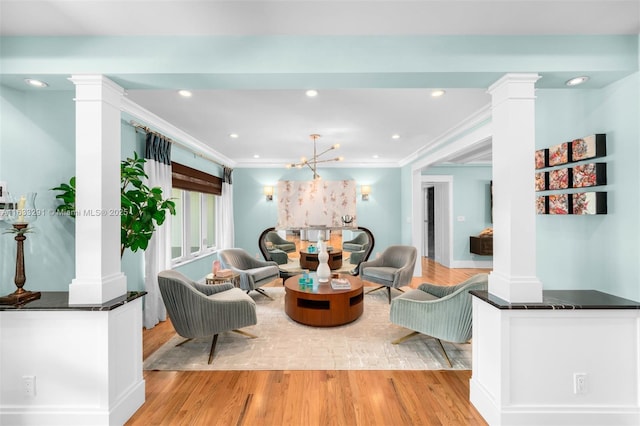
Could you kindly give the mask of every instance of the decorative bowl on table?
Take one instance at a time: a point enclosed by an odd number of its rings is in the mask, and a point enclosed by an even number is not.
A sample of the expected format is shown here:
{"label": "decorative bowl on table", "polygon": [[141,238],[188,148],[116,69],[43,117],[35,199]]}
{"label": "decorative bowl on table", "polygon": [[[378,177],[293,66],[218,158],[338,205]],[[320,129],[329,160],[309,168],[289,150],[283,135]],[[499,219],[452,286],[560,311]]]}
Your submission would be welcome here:
{"label": "decorative bowl on table", "polygon": [[355,216],[349,215],[344,215],[340,217],[342,221],[345,225],[350,224],[355,220]]}

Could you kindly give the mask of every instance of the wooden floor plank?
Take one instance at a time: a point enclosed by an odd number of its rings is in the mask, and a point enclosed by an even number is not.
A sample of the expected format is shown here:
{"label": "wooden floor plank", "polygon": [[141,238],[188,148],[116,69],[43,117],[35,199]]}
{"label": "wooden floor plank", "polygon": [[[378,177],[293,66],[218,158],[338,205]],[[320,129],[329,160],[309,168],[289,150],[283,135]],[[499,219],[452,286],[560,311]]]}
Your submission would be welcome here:
{"label": "wooden floor plank", "polygon": [[[296,426],[359,425],[374,426],[447,425],[487,425],[469,401],[469,383],[471,372],[463,370],[424,371],[350,371],[145,371],[146,401],[126,425],[189,425]],[[423,277],[414,277],[410,286],[414,288],[424,282],[442,285],[454,285],[477,273],[488,272],[484,269],[447,269],[428,259],[422,259]],[[143,353],[145,358],[176,334],[169,320],[143,332]],[[283,285],[277,281],[271,285]]]}

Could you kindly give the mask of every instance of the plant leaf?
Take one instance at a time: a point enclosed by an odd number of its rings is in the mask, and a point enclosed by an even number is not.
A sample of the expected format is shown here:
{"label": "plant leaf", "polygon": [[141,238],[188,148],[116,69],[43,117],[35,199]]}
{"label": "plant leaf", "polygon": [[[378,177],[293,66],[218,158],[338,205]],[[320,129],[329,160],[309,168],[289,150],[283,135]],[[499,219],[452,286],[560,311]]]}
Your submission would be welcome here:
{"label": "plant leaf", "polygon": [[[121,246],[122,250],[129,248],[134,252],[140,249],[146,249],[157,225],[161,225],[166,219],[167,212],[172,215],[176,215],[175,204],[171,199],[162,200],[162,191],[160,187],[149,188],[143,179],[149,179],[143,167],[147,160],[142,158],[134,150],[134,156],[121,161],[121,231]],[[76,177],[72,176],[68,183],[62,183],[51,190],[61,192],[54,197],[61,200],[61,204],[55,208],[57,212],[68,213],[70,217],[75,217]]]}

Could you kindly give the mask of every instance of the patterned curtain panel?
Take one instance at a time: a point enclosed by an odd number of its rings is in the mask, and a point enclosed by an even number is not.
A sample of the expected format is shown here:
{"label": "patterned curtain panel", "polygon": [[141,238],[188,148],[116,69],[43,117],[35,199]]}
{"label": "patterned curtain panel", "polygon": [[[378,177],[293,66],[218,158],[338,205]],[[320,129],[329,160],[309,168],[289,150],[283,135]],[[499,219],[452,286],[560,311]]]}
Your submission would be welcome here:
{"label": "patterned curtain panel", "polygon": [[216,249],[234,248],[234,232],[233,209],[233,199],[232,176],[233,169],[224,166],[223,171],[223,180],[220,201],[216,203],[216,228],[218,231],[216,234]]}
{"label": "patterned curtain panel", "polygon": [[[331,227],[343,227],[342,216],[347,215],[355,217],[356,211],[356,182],[352,180],[333,181],[315,180],[313,181],[279,181],[277,186],[278,208],[278,229],[298,229],[322,226]],[[355,219],[349,226],[357,226]]]}
{"label": "patterned curtain panel", "polygon": [[[147,293],[144,299],[143,326],[148,329],[153,328],[158,322],[166,320],[166,309],[160,294],[157,280],[157,276],[160,271],[171,268],[170,231],[171,220],[167,220],[157,228],[144,253],[145,262],[145,289]],[[146,161],[144,169],[148,176],[148,187],[161,187],[163,199],[171,196],[172,182],[171,157],[171,142],[159,134],[147,133],[146,138],[145,155]]]}

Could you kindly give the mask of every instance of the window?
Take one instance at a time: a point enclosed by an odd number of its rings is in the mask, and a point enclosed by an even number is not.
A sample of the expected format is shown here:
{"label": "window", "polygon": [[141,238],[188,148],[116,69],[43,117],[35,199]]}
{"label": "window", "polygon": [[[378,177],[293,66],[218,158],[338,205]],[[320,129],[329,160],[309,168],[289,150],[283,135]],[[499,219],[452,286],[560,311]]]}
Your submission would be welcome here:
{"label": "window", "polygon": [[191,259],[215,249],[215,210],[216,196],[199,192],[173,188],[172,196],[176,204],[176,215],[171,217],[172,223],[171,253],[173,262],[176,263]]}
{"label": "window", "polygon": [[216,200],[221,191],[221,179],[203,172],[172,162],[172,197],[176,204],[176,215],[171,216],[172,223],[171,228],[171,254],[173,263],[179,263],[199,256],[215,249],[216,231],[215,227],[216,221]]}
{"label": "window", "polygon": [[175,203],[176,214],[171,217],[171,256],[172,260],[179,259],[183,257],[183,236],[184,232],[183,227],[184,222],[183,205],[183,191],[172,187],[172,199]]}

